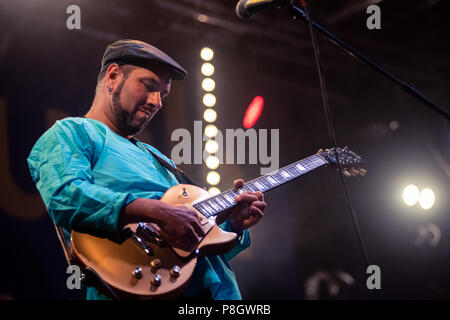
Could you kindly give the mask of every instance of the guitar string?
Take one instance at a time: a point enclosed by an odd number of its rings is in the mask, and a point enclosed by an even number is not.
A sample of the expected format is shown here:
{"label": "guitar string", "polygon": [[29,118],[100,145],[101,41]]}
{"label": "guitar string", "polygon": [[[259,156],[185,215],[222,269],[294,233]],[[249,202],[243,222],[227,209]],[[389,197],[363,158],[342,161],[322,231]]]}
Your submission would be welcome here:
{"label": "guitar string", "polygon": [[[301,163],[309,169],[308,172],[312,169],[316,168],[326,163],[326,161],[316,155],[314,155],[309,158],[320,159],[315,161],[307,158],[287,166],[281,169],[277,172],[273,174],[260,177],[254,180],[247,183],[243,186],[243,190],[248,189],[253,191],[252,186],[258,191],[265,191],[255,186],[255,182],[259,182],[263,184],[269,190],[278,185],[278,183],[274,185],[272,184],[267,187],[264,179],[269,177],[273,177],[277,182],[282,183],[289,181],[307,172],[300,171],[293,167]],[[234,190],[232,189],[221,194],[211,198],[205,200],[202,202],[196,204],[200,205],[206,202],[214,202],[215,205],[222,209],[223,207],[228,208],[235,204],[233,203],[229,204],[226,200],[221,200],[228,206],[224,206],[217,200],[222,196],[228,192]],[[290,173],[290,177],[288,178],[284,177],[280,172],[282,171],[286,171]],[[313,163],[309,166],[308,162]],[[236,196],[235,192],[232,193]]]}
{"label": "guitar string", "polygon": [[[247,191],[257,191],[266,192],[284,183],[294,179],[316,168],[328,163],[328,162],[318,155],[316,154],[286,166],[278,170],[272,174],[265,175],[248,182],[241,188]],[[207,217],[215,215],[235,205],[234,196],[240,193],[234,189],[230,189],[220,194],[197,203],[193,205],[199,212]],[[267,190],[262,190],[255,185],[255,182],[261,183]],[[270,177],[272,178],[277,182],[274,184],[268,184],[266,180]],[[203,208],[201,206],[209,205],[208,209],[213,213],[205,213]],[[225,194],[229,196],[229,192],[233,194],[231,203],[226,199]],[[285,177],[280,173],[283,171],[288,172],[290,175],[289,179]],[[308,170],[298,170],[297,167],[300,164]],[[218,201],[219,198],[225,206]],[[251,189],[253,185],[256,190]],[[221,196],[224,199],[220,199]]]}

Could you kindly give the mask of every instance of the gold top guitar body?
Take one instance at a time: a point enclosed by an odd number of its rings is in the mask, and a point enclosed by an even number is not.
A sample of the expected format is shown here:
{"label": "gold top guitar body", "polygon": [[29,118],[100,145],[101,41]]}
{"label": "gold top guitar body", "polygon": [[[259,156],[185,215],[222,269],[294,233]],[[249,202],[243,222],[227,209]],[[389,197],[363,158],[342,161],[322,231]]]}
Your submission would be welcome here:
{"label": "gold top guitar body", "polygon": [[[196,265],[198,255],[208,255],[225,253],[233,248],[237,237],[236,233],[226,232],[219,228],[215,222],[215,217],[207,218],[199,213],[202,219],[202,226],[206,234],[195,250],[190,252],[167,246],[161,238],[159,238],[154,227],[148,224],[131,224],[127,226],[134,234],[121,243],[84,233],[73,231],[71,236],[72,250],[76,257],[84,266],[94,269],[103,280],[118,291],[123,296],[135,295],[145,298],[174,298],[182,294],[188,284]],[[160,200],[173,205],[183,205],[191,207],[194,202],[211,197],[209,193],[202,188],[192,185],[178,185],[169,189]]]}

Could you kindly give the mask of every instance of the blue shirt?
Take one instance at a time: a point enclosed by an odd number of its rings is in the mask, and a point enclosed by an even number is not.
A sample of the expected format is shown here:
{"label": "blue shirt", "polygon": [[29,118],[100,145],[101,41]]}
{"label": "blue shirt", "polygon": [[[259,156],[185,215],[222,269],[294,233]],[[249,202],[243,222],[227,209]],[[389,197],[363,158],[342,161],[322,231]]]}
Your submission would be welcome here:
{"label": "blue shirt", "polygon": [[[64,229],[66,241],[70,242],[70,233],[73,228],[105,232],[113,234],[119,232],[118,220],[121,209],[137,198],[160,199],[166,190],[179,183],[175,177],[158,162],[146,148],[158,155],[175,166],[174,163],[150,145],[138,141],[136,145],[114,132],[102,122],[93,119],[72,117],[58,121],[39,138],[27,159],[31,175],[53,221]],[[185,293],[187,297],[195,295],[209,287],[213,299],[241,299],[241,295],[233,272],[228,262],[237,254],[250,245],[248,231],[245,231],[233,250],[223,255],[199,257],[189,287]],[[87,287],[87,299],[106,299],[95,288]],[[228,231],[232,231],[228,220],[219,226]]]}

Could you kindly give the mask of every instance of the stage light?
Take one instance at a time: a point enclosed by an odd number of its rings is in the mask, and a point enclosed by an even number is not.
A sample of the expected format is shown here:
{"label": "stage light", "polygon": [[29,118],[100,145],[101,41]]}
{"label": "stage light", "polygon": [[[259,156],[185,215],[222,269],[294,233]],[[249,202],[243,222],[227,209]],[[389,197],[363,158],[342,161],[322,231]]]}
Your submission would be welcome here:
{"label": "stage light", "polygon": [[200,55],[203,60],[208,61],[212,60],[214,55],[214,54],[213,50],[207,47],[204,47],[201,51]]}
{"label": "stage light", "polygon": [[218,157],[211,155],[207,157],[206,162],[206,166],[210,169],[216,169],[218,168],[220,163]]}
{"label": "stage light", "polygon": [[208,192],[214,195],[217,195],[221,193],[220,189],[219,189],[216,187],[210,187],[208,190]]}
{"label": "stage light", "polygon": [[399,123],[396,121],[394,120],[389,123],[389,128],[391,131],[395,131],[398,130],[399,126]]}
{"label": "stage light", "polygon": [[405,188],[403,192],[403,199],[405,203],[409,206],[412,206],[416,204],[419,200],[419,190],[417,186],[412,184],[405,187]]}
{"label": "stage light", "polygon": [[217,113],[212,109],[206,109],[204,112],[203,116],[205,121],[209,122],[213,122],[215,121],[217,117]]}
{"label": "stage light", "polygon": [[220,181],[220,175],[215,171],[210,171],[207,175],[207,182],[211,185],[217,185]]}
{"label": "stage light", "polygon": [[217,152],[219,147],[217,141],[213,140],[208,140],[205,145],[205,149],[208,153],[213,154]]}
{"label": "stage light", "polygon": [[210,124],[205,127],[204,133],[207,137],[212,138],[216,136],[218,131],[217,127],[214,125]]}
{"label": "stage light", "polygon": [[202,74],[206,76],[210,76],[214,74],[214,70],[215,70],[214,66],[210,63],[207,62],[202,64],[201,69]]}
{"label": "stage light", "polygon": [[209,93],[206,93],[203,97],[203,104],[208,107],[213,107],[216,103],[216,98],[213,94]]}
{"label": "stage light", "polygon": [[256,96],[252,101],[248,107],[244,116],[243,123],[244,128],[248,129],[252,127],[257,121],[261,115],[264,104],[264,98],[260,96]]}
{"label": "stage light", "polygon": [[433,191],[429,188],[424,188],[420,193],[419,199],[419,203],[422,208],[426,210],[430,209],[434,204],[435,200],[435,196]]}
{"label": "stage light", "polygon": [[204,91],[210,92],[214,90],[215,86],[215,81],[213,79],[209,78],[205,78],[202,82],[202,87]]}

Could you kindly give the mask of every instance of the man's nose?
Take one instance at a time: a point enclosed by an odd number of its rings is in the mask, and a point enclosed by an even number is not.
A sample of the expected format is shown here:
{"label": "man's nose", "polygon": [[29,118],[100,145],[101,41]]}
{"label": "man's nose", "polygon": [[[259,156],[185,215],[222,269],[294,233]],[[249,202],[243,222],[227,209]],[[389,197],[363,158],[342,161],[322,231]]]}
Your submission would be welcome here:
{"label": "man's nose", "polygon": [[149,105],[153,105],[158,109],[162,107],[162,100],[159,92],[151,92],[153,93],[149,93],[146,103]]}

